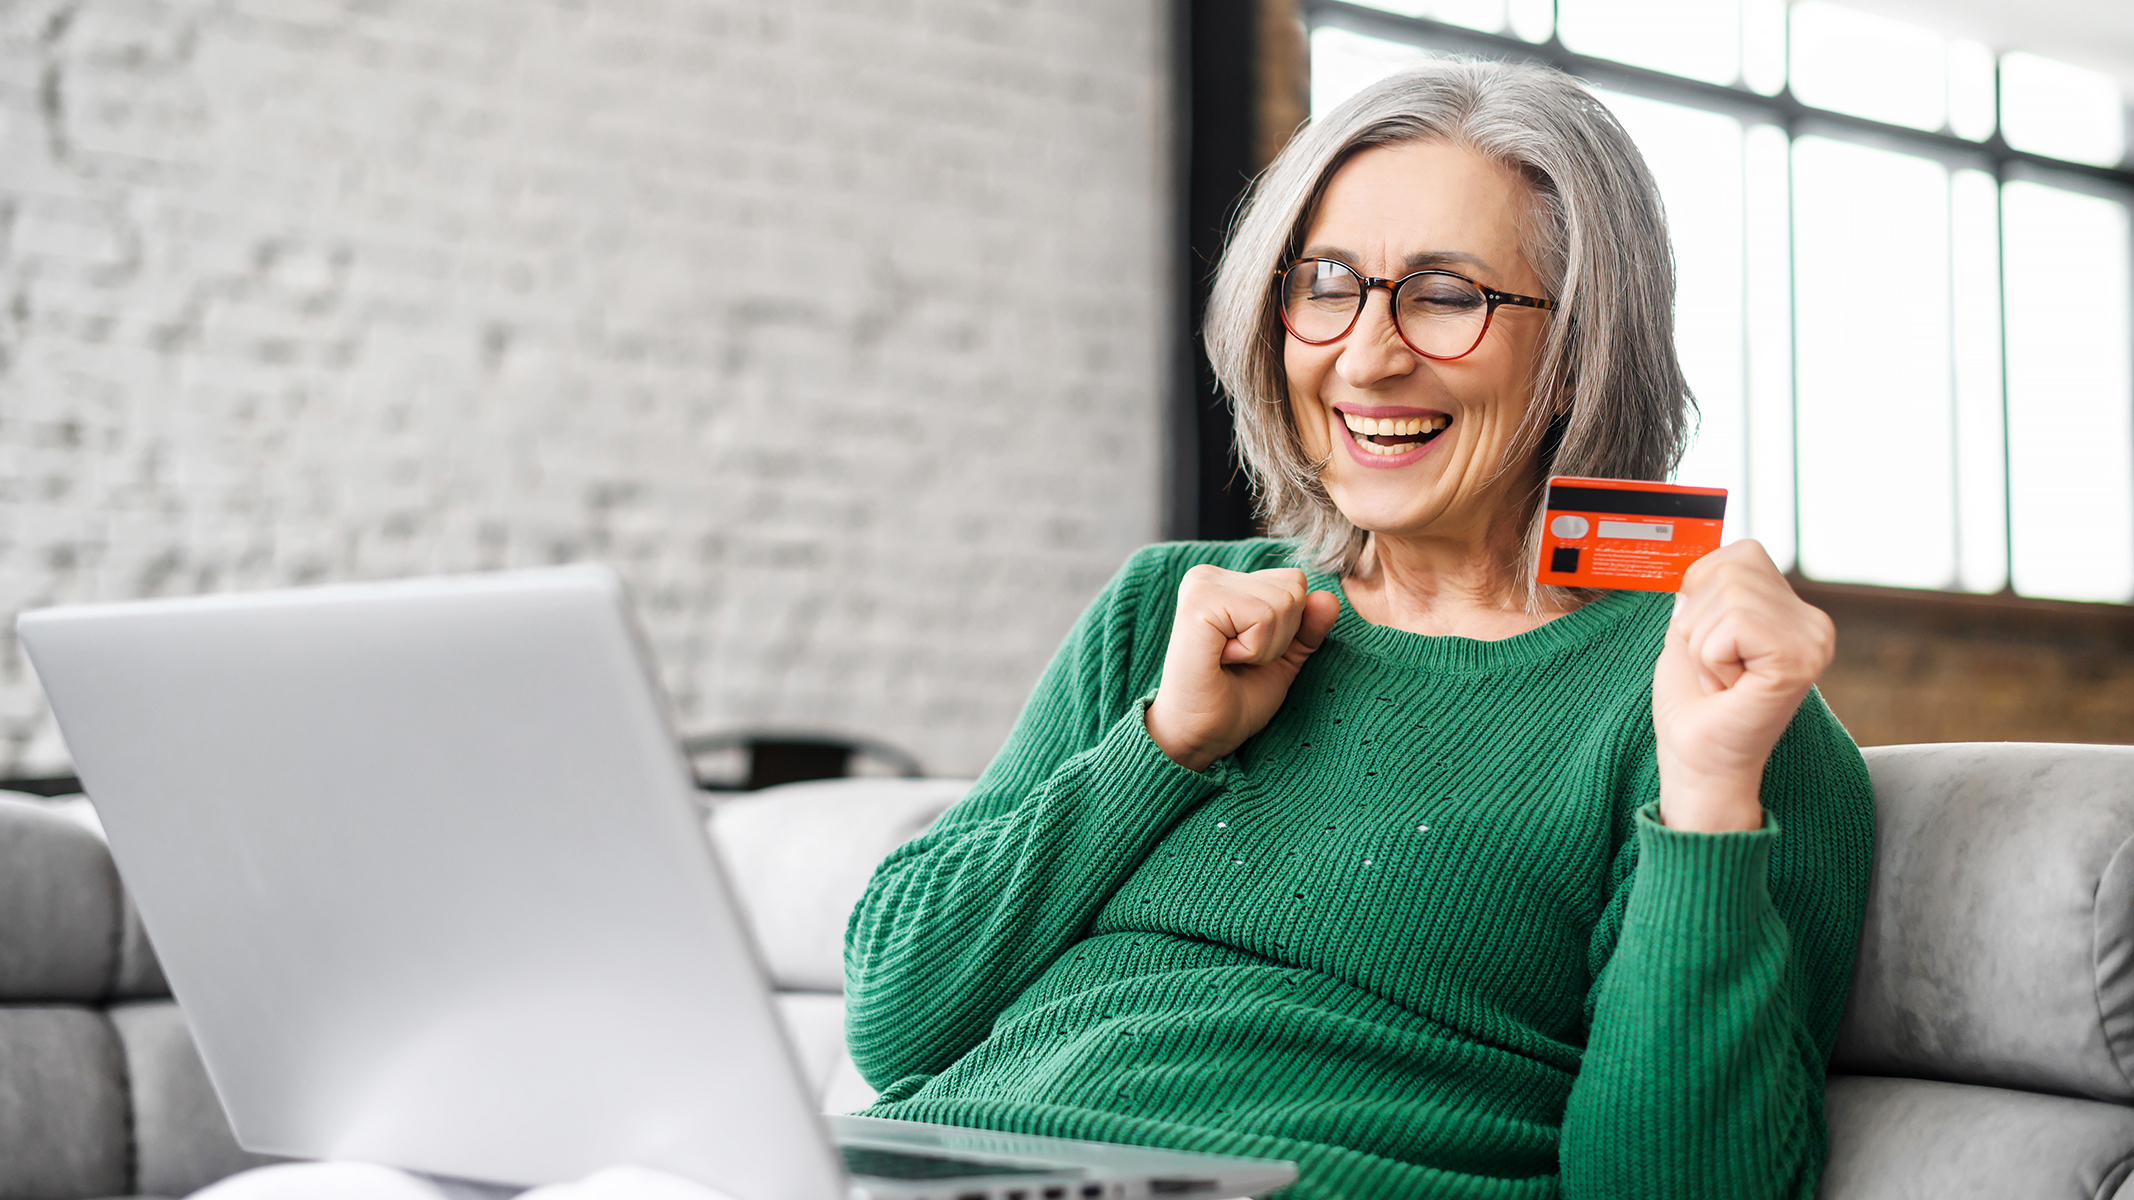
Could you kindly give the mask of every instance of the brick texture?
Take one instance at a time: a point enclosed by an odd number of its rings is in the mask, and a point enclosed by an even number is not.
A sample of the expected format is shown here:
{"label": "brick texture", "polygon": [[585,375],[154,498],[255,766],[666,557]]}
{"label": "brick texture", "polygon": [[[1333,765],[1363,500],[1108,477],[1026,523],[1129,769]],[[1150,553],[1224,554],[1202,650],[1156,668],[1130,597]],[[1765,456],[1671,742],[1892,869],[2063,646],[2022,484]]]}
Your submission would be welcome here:
{"label": "brick texture", "polygon": [[[1169,123],[1164,5],[1110,0],[0,0],[0,608],[600,559],[629,579],[685,731],[756,727],[865,733],[909,748],[937,774],[979,770],[1075,612],[1158,523]],[[12,636],[0,645],[0,773],[64,772],[67,760]]]}

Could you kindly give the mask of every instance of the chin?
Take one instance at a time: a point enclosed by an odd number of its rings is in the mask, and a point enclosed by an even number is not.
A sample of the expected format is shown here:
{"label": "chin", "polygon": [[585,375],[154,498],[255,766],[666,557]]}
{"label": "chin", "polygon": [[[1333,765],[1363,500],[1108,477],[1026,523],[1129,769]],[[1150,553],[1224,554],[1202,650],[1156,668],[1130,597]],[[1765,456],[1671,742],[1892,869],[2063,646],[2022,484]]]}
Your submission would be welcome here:
{"label": "chin", "polygon": [[1425,534],[1442,513],[1441,505],[1417,505],[1413,494],[1398,498],[1361,496],[1329,489],[1330,497],[1343,517],[1358,528],[1368,533],[1399,537]]}

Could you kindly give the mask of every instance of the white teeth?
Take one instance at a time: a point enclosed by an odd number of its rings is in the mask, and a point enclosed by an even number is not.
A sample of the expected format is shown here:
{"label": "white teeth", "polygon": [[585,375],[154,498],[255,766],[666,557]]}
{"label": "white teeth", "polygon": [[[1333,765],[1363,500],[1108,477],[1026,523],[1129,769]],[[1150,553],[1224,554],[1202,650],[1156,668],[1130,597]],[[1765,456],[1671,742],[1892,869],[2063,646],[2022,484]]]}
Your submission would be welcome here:
{"label": "white teeth", "polygon": [[1416,418],[1374,418],[1358,416],[1344,412],[1342,416],[1347,427],[1354,432],[1365,435],[1413,436],[1448,426],[1451,418],[1441,415]]}
{"label": "white teeth", "polygon": [[1357,435],[1356,443],[1375,454],[1390,455],[1403,453],[1413,446],[1385,446],[1362,439],[1371,436],[1417,436],[1446,428],[1450,423],[1450,416],[1438,415],[1416,418],[1369,418],[1343,412],[1342,416],[1347,428]]}

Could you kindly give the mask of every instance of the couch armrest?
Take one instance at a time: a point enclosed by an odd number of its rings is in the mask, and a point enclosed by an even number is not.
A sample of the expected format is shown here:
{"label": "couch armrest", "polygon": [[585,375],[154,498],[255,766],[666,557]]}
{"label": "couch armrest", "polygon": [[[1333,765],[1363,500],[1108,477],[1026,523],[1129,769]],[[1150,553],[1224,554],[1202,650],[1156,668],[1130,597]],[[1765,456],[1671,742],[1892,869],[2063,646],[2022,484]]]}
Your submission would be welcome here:
{"label": "couch armrest", "polygon": [[1883,747],[1865,751],[1874,782],[1878,824],[1874,869],[1851,993],[1832,1060],[1833,1071],[1942,1080],[2134,1102],[2134,747],[1990,743]]}
{"label": "couch armrest", "polygon": [[2115,1200],[2134,1172],[2134,1110],[2117,1104],[1986,1087],[1908,1079],[1833,1076],[1827,1090],[1830,1149],[1817,1200],[1889,1200],[1896,1197],[2023,1197],[2027,1200]]}

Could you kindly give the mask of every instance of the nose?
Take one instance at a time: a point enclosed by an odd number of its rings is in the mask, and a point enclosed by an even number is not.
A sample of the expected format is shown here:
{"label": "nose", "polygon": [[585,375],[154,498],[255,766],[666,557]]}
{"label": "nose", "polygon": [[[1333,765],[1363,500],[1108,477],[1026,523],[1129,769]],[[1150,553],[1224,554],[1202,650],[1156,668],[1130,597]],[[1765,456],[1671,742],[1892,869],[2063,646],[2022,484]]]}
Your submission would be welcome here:
{"label": "nose", "polygon": [[1377,285],[1367,293],[1363,309],[1344,342],[1336,367],[1345,385],[1362,389],[1408,374],[1415,369],[1417,357],[1401,338],[1393,319],[1391,287]]}

